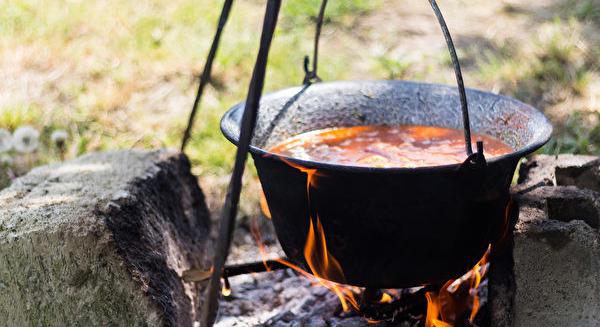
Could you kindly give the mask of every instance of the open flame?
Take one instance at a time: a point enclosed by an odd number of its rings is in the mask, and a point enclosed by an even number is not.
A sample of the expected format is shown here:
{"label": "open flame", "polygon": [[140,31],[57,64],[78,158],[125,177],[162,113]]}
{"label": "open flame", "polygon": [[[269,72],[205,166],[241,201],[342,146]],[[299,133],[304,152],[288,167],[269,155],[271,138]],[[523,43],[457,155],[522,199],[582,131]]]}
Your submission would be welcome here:
{"label": "open flame", "polygon": [[[332,292],[337,295],[344,311],[348,311],[352,308],[359,311],[359,305],[354,294],[359,288],[343,285],[330,281],[330,279],[339,280],[345,280],[341,266],[337,260],[328,250],[323,226],[317,214],[315,219],[311,213],[309,216],[309,228],[304,249],[304,256],[311,272],[309,273],[290,262],[279,259],[277,261],[293,269],[306,277],[314,280],[318,284],[328,289]],[[316,187],[316,178],[318,174],[317,169],[311,169],[300,166],[290,162],[286,161],[287,164],[307,174],[307,180],[306,187],[309,211],[311,209],[311,188]],[[269,271],[266,261],[268,256],[261,239],[257,224],[255,222],[251,227],[252,233],[257,244],[264,264]],[[263,194],[261,198],[261,207],[264,214],[270,218],[270,213],[267,201]]]}
{"label": "open flame", "polygon": [[[320,284],[336,294],[340,300],[343,310],[348,311],[351,307],[359,311],[359,305],[355,297],[354,292],[355,288],[338,284],[330,281],[330,279],[339,280],[345,280],[341,266],[335,257],[327,250],[326,235],[317,213],[315,213],[316,219],[310,213],[309,220],[309,229],[304,249],[304,256],[313,276],[315,276]],[[289,165],[307,174],[307,182],[306,187],[309,212],[312,212],[311,199],[311,188],[316,187],[318,173],[317,169],[311,169],[300,166],[290,162],[285,162]]]}
{"label": "open flame", "polygon": [[[321,285],[337,295],[344,311],[348,311],[352,308],[358,310],[359,306],[354,294],[358,288],[338,284],[327,279],[330,278],[343,278],[343,273],[340,265],[334,257],[327,251],[326,242],[322,225],[317,218],[316,228],[311,220],[307,240],[304,251],[305,257],[312,274],[292,263],[282,259],[276,259],[276,261],[292,269],[313,281],[313,285]],[[251,230],[257,244],[263,263],[268,271],[272,270],[267,263],[268,254],[264,246],[257,224],[254,219],[251,225]]]}
{"label": "open flame", "polygon": [[431,292],[427,292],[425,296],[427,300],[427,310],[425,327],[449,327],[454,326],[451,324],[438,319],[441,314],[441,307],[439,297]]}
{"label": "open flame", "polygon": [[310,220],[310,225],[307,239],[304,250],[304,255],[307,263],[312,273],[318,280],[321,285],[327,288],[336,294],[340,300],[344,311],[348,311],[351,306],[358,311],[359,307],[352,288],[343,286],[339,284],[329,281],[330,279],[339,280],[345,280],[341,266],[337,260],[328,252],[326,243],[325,234],[323,227],[318,217],[313,225],[313,219]]}
{"label": "open flame", "polygon": [[260,206],[263,213],[266,218],[271,219],[271,215],[270,210],[263,191],[261,189],[260,198]]}
{"label": "open flame", "polygon": [[380,298],[379,303],[391,303],[393,300],[392,296],[389,294],[384,292],[382,295],[381,300]]}
{"label": "open flame", "polygon": [[426,292],[427,306],[427,311],[425,327],[440,327],[453,326],[457,320],[470,310],[469,316],[469,320],[472,324],[481,306],[481,301],[479,295],[479,289],[482,280],[485,276],[489,266],[488,259],[491,249],[491,244],[481,260],[467,273],[461,277],[455,280],[450,280],[437,292]]}
{"label": "open flame", "polygon": [[224,285],[223,284],[221,292],[224,297],[229,297],[231,294],[232,293],[231,288],[228,287]]}
{"label": "open flame", "polygon": [[[460,278],[450,280],[437,292],[430,291],[425,293],[427,304],[427,313],[425,317],[425,327],[451,327],[462,317],[468,313],[469,321],[473,323],[481,306],[481,301],[479,295],[479,288],[489,266],[488,260],[491,249],[491,244],[481,260],[468,272]],[[304,249],[304,256],[311,273],[290,262],[280,259],[278,261],[313,281],[313,285],[321,285],[337,295],[344,311],[348,311],[352,308],[357,312],[361,310],[355,295],[359,293],[359,288],[336,283],[329,280],[345,280],[343,270],[339,262],[327,249],[326,234],[317,212],[309,214],[309,228]],[[316,187],[316,177],[320,175],[316,169],[310,169],[285,161],[289,165],[307,174],[307,182],[306,187],[309,209],[312,213],[311,200],[311,189]],[[254,220],[251,226],[252,234],[257,244],[262,258],[268,271],[270,270],[266,262],[268,255],[261,238],[257,223]],[[380,296],[379,303],[391,303],[399,297],[396,290],[387,290]],[[266,199],[262,193],[261,200],[261,207],[266,217],[270,218],[270,212]],[[369,323],[375,323],[378,321],[369,319]],[[511,202],[507,209],[507,218]]]}

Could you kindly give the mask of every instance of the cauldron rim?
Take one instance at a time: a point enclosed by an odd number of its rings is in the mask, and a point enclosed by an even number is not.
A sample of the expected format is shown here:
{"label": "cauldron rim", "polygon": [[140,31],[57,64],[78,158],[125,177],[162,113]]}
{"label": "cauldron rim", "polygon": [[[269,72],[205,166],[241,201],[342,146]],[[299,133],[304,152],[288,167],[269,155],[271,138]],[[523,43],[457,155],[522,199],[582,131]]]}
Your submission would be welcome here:
{"label": "cauldron rim", "polygon": [[[446,171],[459,169],[462,163],[432,166],[406,167],[375,167],[346,165],[308,160],[274,153],[252,144],[249,149],[252,154],[272,158],[279,161],[296,164],[303,167],[324,170],[370,173],[414,173],[418,172],[425,173],[429,171]],[[526,108],[539,115],[538,118],[545,129],[545,133],[526,145],[508,154],[487,158],[488,165],[500,162],[518,160],[536,151],[549,141],[553,132],[553,128],[547,117],[534,107],[511,97],[471,88],[466,88],[467,92],[478,93],[517,103],[524,108]],[[397,83],[433,87],[441,89],[455,89],[457,87],[443,84],[399,80],[353,80],[348,81],[337,81],[323,82],[306,86],[298,86],[278,90],[264,94],[261,101],[271,98],[279,98],[289,95],[296,94],[306,87],[332,87],[362,83],[387,83],[392,84]],[[239,138],[231,129],[227,128],[226,122],[231,120],[238,121],[232,117],[238,110],[242,110],[246,102],[240,102],[229,109],[223,116],[220,122],[220,127],[223,134],[230,142],[237,146]]]}

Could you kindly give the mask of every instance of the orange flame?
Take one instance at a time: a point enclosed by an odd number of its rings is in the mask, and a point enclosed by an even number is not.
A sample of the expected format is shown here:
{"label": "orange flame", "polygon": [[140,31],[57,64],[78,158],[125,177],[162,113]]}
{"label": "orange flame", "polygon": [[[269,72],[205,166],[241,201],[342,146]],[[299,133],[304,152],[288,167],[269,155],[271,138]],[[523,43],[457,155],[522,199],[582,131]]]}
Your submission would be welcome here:
{"label": "orange flame", "polygon": [[224,297],[226,297],[230,296],[232,292],[231,290],[232,289],[228,287],[224,285],[223,284],[222,290],[221,292]]}
{"label": "orange flame", "polygon": [[432,292],[427,292],[425,296],[427,300],[427,311],[426,318],[425,327],[452,327],[453,325],[438,319],[441,313],[441,306],[439,302],[438,296]]}
{"label": "orange flame", "polygon": [[258,247],[259,253],[264,266],[265,266],[266,270],[266,271],[270,272],[271,268],[267,263],[268,254],[262,239],[260,231],[258,224],[257,217],[253,216],[251,220],[250,229],[252,235]]}
{"label": "orange flame", "polygon": [[[328,252],[325,236],[325,232],[318,216],[313,224],[313,218],[309,213],[309,229],[305,245],[304,252],[305,259],[312,273],[320,284],[328,289],[337,295],[344,311],[348,311],[351,307],[359,311],[359,305],[354,295],[353,288],[344,286],[330,281],[331,280],[345,280],[342,268],[338,261]],[[317,186],[316,177],[319,176],[317,169],[311,169],[286,161],[287,164],[307,174],[307,180],[306,187],[309,211],[311,207],[311,188]]]}
{"label": "orange flame", "polygon": [[279,157],[283,162],[292,167],[299,170],[300,171],[307,174],[307,181],[306,188],[308,197],[309,205],[310,207],[310,191],[311,187],[316,188],[316,177],[320,175],[320,176],[325,176],[321,174],[320,174],[316,168],[308,168],[292,162],[282,157]]}
{"label": "orange flame", "polygon": [[[341,273],[341,267],[339,271],[335,268],[332,269],[330,265],[322,265],[316,261],[310,261],[307,259],[309,266],[313,263],[314,267],[330,267],[328,268],[324,268],[325,274],[321,275],[312,270],[315,269],[322,269],[320,268],[311,268],[312,274],[304,270],[298,266],[288,261],[281,259],[274,259],[278,262],[294,270],[305,277],[314,281],[313,284],[317,284],[326,288],[337,295],[344,311],[348,311],[351,307],[358,310],[359,306],[354,295],[356,288],[348,286],[343,286],[325,279],[328,276],[335,276],[335,274]],[[271,269],[266,262],[267,260],[267,253],[262,243],[258,243],[261,241],[260,234],[257,230],[254,238],[259,245],[259,251],[264,264],[268,272]],[[335,262],[334,267],[337,265],[339,268],[339,264],[326,250],[326,246],[323,242],[324,247],[327,258],[328,262]],[[305,248],[305,253],[309,251],[311,259],[313,256],[312,245]],[[309,234],[315,235],[315,232],[312,227],[312,220]],[[313,236],[313,239],[320,239],[324,240],[324,238]],[[313,241],[307,241],[307,244],[317,244]],[[324,235],[322,231],[316,233]]]}
{"label": "orange flame", "polygon": [[426,292],[427,304],[426,327],[440,327],[453,326],[457,319],[468,311],[470,306],[469,322],[473,323],[481,306],[481,302],[478,294],[478,290],[482,280],[487,272],[488,265],[487,264],[489,255],[491,251],[491,244],[484,255],[476,265],[467,273],[458,279],[454,280],[450,280],[437,292]]}
{"label": "orange flame", "polygon": [[[254,218],[251,222],[251,232],[257,244],[259,251],[260,256],[263,263],[267,269],[267,271],[271,271],[271,269],[267,262],[269,256],[261,237],[260,231],[257,222]],[[315,277],[301,268],[288,261],[278,258],[274,259],[274,260],[294,270],[304,276],[311,279],[316,279]]]}
{"label": "orange flame", "polygon": [[478,293],[478,289],[481,282],[484,276],[487,272],[487,264],[489,255],[491,251],[491,244],[488,249],[484,255],[471,271],[472,276],[471,281],[471,285],[470,292],[473,298],[473,302],[470,316],[469,318],[470,322],[473,322],[480,308],[480,299]]}
{"label": "orange flame", "polygon": [[226,278],[223,278],[222,281],[222,287],[221,292],[224,297],[228,297],[229,296],[233,293],[232,292],[229,282],[230,281]]}
{"label": "orange flame", "polygon": [[[280,259],[276,260],[315,282],[315,284],[321,285],[337,295],[344,311],[348,311],[351,307],[358,310],[359,305],[354,295],[357,288],[338,284],[329,280],[345,280],[344,275],[340,263],[328,252],[325,236],[325,232],[318,216],[314,222],[312,217],[309,213],[309,229],[304,249],[304,253],[305,259],[312,273],[308,272],[290,262]],[[283,161],[289,165],[307,174],[307,179],[306,188],[309,208],[311,207],[310,202],[310,189],[316,187],[316,178],[318,174],[317,169],[311,169],[300,166],[286,160]],[[267,252],[262,241],[258,227],[257,222],[253,220],[251,227],[251,232],[258,246],[261,257],[268,271],[270,270],[266,262],[267,258]],[[270,212],[263,194],[261,198],[261,207],[266,216],[270,216]]]}
{"label": "orange flame", "polygon": [[307,239],[304,250],[304,256],[312,272],[317,276],[331,280],[339,280],[343,279],[343,275],[341,267],[338,261],[327,251],[325,235],[322,224],[317,216],[316,224],[316,228],[313,224],[312,218],[310,221],[310,225]]}
{"label": "orange flame", "polygon": [[337,260],[328,252],[326,243],[325,234],[323,227],[317,216],[315,227],[311,218],[308,235],[304,250],[305,259],[312,273],[317,279],[321,285],[327,288],[338,296],[344,311],[348,311],[351,305],[356,310],[360,309],[358,303],[351,288],[344,287],[328,280],[345,280],[341,266]]}
{"label": "orange flame", "polygon": [[384,292],[382,295],[381,300],[380,298],[379,303],[392,303],[393,299],[391,295],[387,293]]}
{"label": "orange flame", "polygon": [[[469,320],[473,322],[481,306],[481,302],[477,291],[483,278],[487,272],[489,254],[491,250],[491,244],[481,260],[466,274],[456,280],[450,280],[437,292],[427,292],[425,296],[427,300],[427,310],[425,327],[452,327],[457,319],[468,311],[470,306]],[[335,283],[329,280],[345,280],[343,270],[339,262],[328,250],[323,226],[317,213],[315,213],[316,219],[309,213],[309,228],[304,250],[305,259],[310,269],[311,273],[287,261],[280,259],[276,260],[285,265],[329,290],[339,297],[344,312],[352,308],[359,311],[359,305],[354,294],[358,288]],[[309,210],[311,206],[311,188],[316,188],[316,177],[321,176],[317,170],[303,167],[288,161],[283,160],[289,165],[307,174],[306,190]],[[257,224],[252,224],[252,233],[259,247],[259,251],[266,266],[267,254],[261,239]],[[379,303],[390,303],[394,299],[389,293],[383,293]],[[261,206],[265,215],[270,214],[263,195],[261,199]],[[376,320],[369,320],[369,323],[376,323]],[[507,218],[510,208],[510,204],[507,210]],[[393,294],[394,290],[388,290]]]}
{"label": "orange flame", "polygon": [[269,206],[264,193],[262,189],[261,188],[260,197],[260,203],[261,209],[265,217],[266,217],[269,219],[271,219],[271,214]]}

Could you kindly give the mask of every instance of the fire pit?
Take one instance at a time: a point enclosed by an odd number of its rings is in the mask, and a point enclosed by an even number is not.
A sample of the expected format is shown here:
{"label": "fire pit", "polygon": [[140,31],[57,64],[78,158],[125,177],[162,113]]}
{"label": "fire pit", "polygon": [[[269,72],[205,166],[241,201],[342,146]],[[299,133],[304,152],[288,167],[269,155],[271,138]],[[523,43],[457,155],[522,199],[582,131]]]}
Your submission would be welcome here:
{"label": "fire pit", "polygon": [[[469,284],[468,295],[480,285],[491,243],[498,240],[506,229],[510,208],[509,187],[519,159],[541,147],[550,138],[552,127],[546,118],[534,108],[510,98],[479,91],[465,89],[459,62],[447,25],[435,0],[429,0],[445,38],[455,71],[458,88],[402,81],[365,81],[322,83],[317,73],[318,42],[327,0],[322,1],[316,28],[312,70],[306,56],[304,85],[262,96],[267,60],[281,4],[281,0],[272,0],[267,3],[259,49],[246,100],[230,109],[220,123],[225,136],[239,147],[221,215],[221,223],[211,270],[190,272],[187,276],[195,275],[194,280],[210,279],[201,321],[202,325],[211,325],[216,319],[220,283],[223,276],[226,291],[232,271],[258,271],[256,263],[234,267],[225,265],[230,248],[246,159],[249,151],[253,156],[265,196],[265,212],[271,215],[278,239],[289,259],[280,259],[264,264],[266,271],[274,264],[290,267],[302,274],[311,274],[340,298],[344,311],[348,309],[348,301],[356,311],[366,313],[350,290],[336,285],[343,284],[365,287],[363,298],[378,302],[378,288],[405,288],[427,285],[428,290],[442,287],[438,293],[427,291],[427,327],[444,315],[442,302],[463,283]],[[464,163],[454,147],[454,164],[409,168],[403,165],[387,168],[304,159],[271,149],[303,133],[330,128],[350,128],[365,129],[416,125],[423,129],[463,129],[465,152]],[[198,92],[197,103],[207,80],[222,28],[231,6],[231,1],[225,3]],[[477,152],[473,153],[471,129],[491,145],[497,141],[513,149],[490,159],[485,157],[485,142],[476,138]],[[474,296],[469,321],[473,321],[480,303]],[[453,286],[453,279],[467,272],[457,284]]]}
{"label": "fire pit", "polygon": [[[500,235],[509,198],[509,188],[518,160],[542,146],[549,139],[552,129],[548,121],[539,111],[514,99],[475,90],[467,90],[473,131],[498,138],[515,149],[512,153],[487,160],[487,164],[477,165],[460,164],[414,168],[385,168],[357,167],[310,161],[276,155],[265,150],[289,137],[308,131],[331,127],[369,125],[420,125],[461,128],[460,104],[456,89],[446,86],[397,81],[358,81],[323,83],[284,90],[263,96],[250,151],[254,159],[279,241],[288,257],[323,278],[340,283],[377,288],[397,288],[444,282],[469,270]],[[229,140],[237,145],[244,102],[226,112],[221,124],[222,131]],[[312,232],[316,248],[326,253],[322,257],[311,260],[303,253]]]}

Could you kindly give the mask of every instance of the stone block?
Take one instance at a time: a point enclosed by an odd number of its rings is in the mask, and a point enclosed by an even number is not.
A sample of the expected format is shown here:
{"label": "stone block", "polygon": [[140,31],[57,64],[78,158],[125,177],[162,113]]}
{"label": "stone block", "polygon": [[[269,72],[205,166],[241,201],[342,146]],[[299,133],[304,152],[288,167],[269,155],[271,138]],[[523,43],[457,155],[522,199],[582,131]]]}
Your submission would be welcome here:
{"label": "stone block", "polygon": [[186,269],[206,266],[204,257],[209,225],[209,215],[195,177],[191,175],[189,161],[181,154],[164,150],[150,152],[138,150],[131,150],[86,155],[75,160],[36,168],[0,193],[0,326],[193,326],[200,309],[199,286],[182,282],[179,276]]}
{"label": "stone block", "polygon": [[539,155],[524,161],[520,167],[519,176],[519,187],[531,187],[537,185],[571,185],[569,184],[557,184],[556,177],[556,171],[562,169],[566,171],[579,167],[583,167],[592,162],[596,161],[599,157],[593,156],[567,154],[561,154],[559,155]]}
{"label": "stone block", "polygon": [[582,189],[586,189],[598,192],[600,192],[600,159],[595,159],[597,160],[590,161],[580,165],[560,166],[562,165],[557,166],[555,170],[556,185],[571,185]]}
{"label": "stone block", "polygon": [[519,185],[514,188],[514,198],[519,207],[512,232],[505,242],[505,248],[492,262],[490,286],[492,294],[490,312],[492,326],[543,327],[564,326],[597,326],[600,321],[600,237],[598,232],[599,218],[599,193],[575,183],[564,186],[556,183],[557,175],[595,163],[596,157],[563,155],[558,156],[535,156],[522,166]]}

